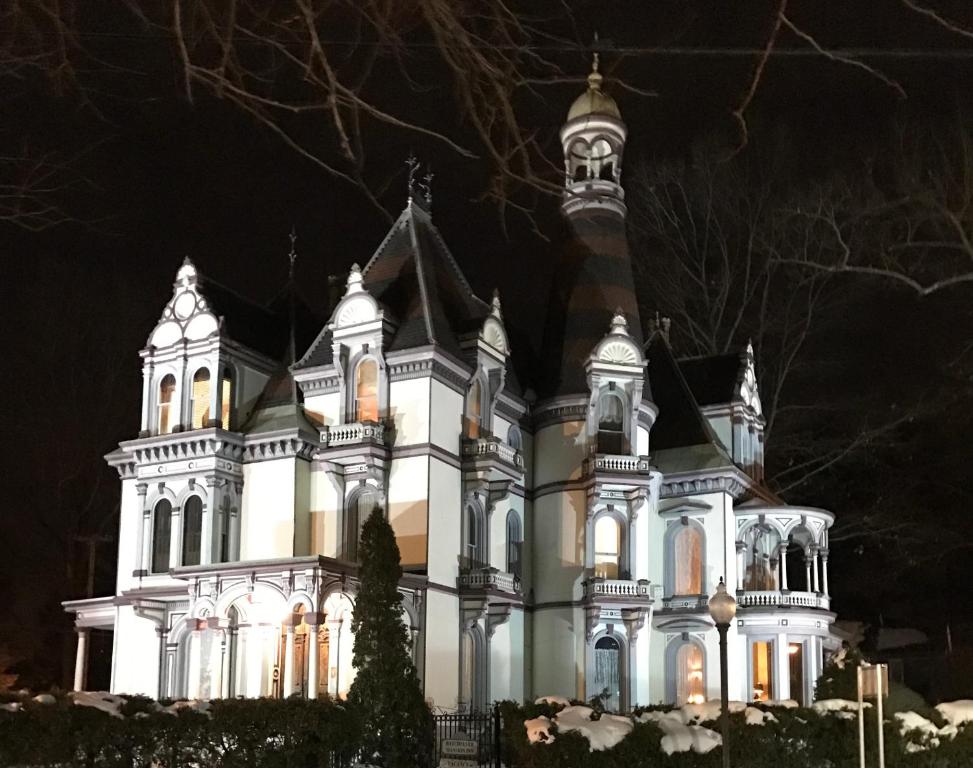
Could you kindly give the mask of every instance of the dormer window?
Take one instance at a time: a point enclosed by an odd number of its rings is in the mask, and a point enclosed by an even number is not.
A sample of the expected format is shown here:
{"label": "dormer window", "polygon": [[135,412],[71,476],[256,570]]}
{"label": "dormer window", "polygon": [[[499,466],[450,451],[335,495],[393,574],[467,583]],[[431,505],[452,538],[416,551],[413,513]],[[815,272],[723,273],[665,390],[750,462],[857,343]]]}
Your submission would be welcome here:
{"label": "dormer window", "polygon": [[176,382],[175,377],[171,374],[167,374],[161,381],[159,387],[159,393],[157,407],[157,430],[158,434],[169,434],[172,430],[172,401],[176,386]]}
{"label": "dormer window", "polygon": [[470,387],[467,398],[466,411],[466,433],[467,437],[475,439],[481,436],[483,429],[483,389],[479,378],[474,378]]}
{"label": "dormer window", "polygon": [[206,368],[201,368],[195,373],[192,385],[190,410],[191,416],[190,429],[198,429],[206,427],[209,421],[211,398],[210,371]]}
{"label": "dormer window", "polygon": [[598,403],[598,452],[605,454],[623,454],[627,449],[624,431],[624,404],[621,395],[610,389],[602,394]]}
{"label": "dormer window", "polygon": [[355,379],[354,406],[355,420],[359,422],[375,422],[379,421],[378,384],[378,364],[373,358],[366,358],[359,363],[356,370]]}

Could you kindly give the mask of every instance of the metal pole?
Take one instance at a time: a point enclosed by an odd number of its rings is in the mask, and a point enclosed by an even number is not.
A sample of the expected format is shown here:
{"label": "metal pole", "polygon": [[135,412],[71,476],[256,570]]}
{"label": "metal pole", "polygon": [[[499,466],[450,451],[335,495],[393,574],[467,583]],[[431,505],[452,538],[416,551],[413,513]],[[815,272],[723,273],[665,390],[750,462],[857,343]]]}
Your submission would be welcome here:
{"label": "metal pole", "polygon": [[865,768],[865,753],[864,730],[863,687],[863,671],[860,664],[857,668],[857,688],[858,710],[859,751],[859,762],[860,768]]}
{"label": "metal pole", "polygon": [[878,744],[879,768],[885,768],[884,753],[883,707],[883,664],[875,664],[877,700],[876,705],[878,726]]}
{"label": "metal pole", "polygon": [[721,720],[723,768],[730,768],[730,747],[728,705],[728,670],[727,647],[727,634],[730,624],[717,624],[719,635],[720,657],[721,705]]}

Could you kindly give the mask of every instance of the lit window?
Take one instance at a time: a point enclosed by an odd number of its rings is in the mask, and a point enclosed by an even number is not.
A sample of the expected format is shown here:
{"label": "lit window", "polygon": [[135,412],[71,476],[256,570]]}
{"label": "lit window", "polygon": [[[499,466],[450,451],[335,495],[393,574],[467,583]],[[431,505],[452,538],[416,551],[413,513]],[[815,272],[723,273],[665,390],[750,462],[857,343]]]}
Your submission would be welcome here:
{"label": "lit window", "polygon": [[597,178],[605,180],[613,180],[614,160],[614,152],[610,144],[604,139],[598,139],[593,144],[591,150],[591,174],[593,178]]}
{"label": "lit window", "polygon": [[803,643],[792,643],[788,644],[790,688],[790,698],[796,701],[800,706],[804,706],[804,684],[803,661]]}
{"label": "lit window", "polygon": [[230,368],[224,368],[221,384],[221,427],[226,430],[230,429],[230,421],[232,402],[232,372]]}
{"label": "lit window", "polygon": [[355,417],[358,422],[370,421],[377,422],[379,417],[378,400],[378,369],[377,362],[372,359],[365,359],[357,366],[355,385]]}
{"label": "lit window", "polygon": [[169,434],[172,430],[171,412],[173,395],[175,390],[176,383],[174,375],[168,374],[161,381],[159,387],[157,430],[159,434]]}
{"label": "lit window", "polygon": [[607,579],[619,579],[621,548],[621,531],[617,520],[609,514],[604,514],[595,522],[595,551],[594,576]]}
{"label": "lit window", "polygon": [[702,577],[702,532],[693,525],[680,525],[678,530],[673,539],[674,550],[673,555],[675,574],[674,595],[696,595],[703,594]]}
{"label": "lit window", "polygon": [[598,452],[606,454],[622,454],[626,449],[624,437],[624,407],[622,399],[618,394],[610,391],[603,394],[599,400],[598,407]]}
{"label": "lit window", "polygon": [[156,573],[168,571],[170,565],[169,561],[172,507],[171,503],[167,499],[162,499],[156,504],[153,515],[152,550],[151,572]]}
{"label": "lit window", "polygon": [[676,704],[702,704],[705,700],[705,687],[702,649],[694,643],[687,642],[679,646],[676,657]]}
{"label": "lit window", "polygon": [[191,413],[191,429],[203,428],[207,426],[209,419],[211,401],[210,374],[207,368],[200,368],[194,376],[192,388]]}
{"label": "lit window", "polygon": [[202,499],[198,496],[193,495],[188,498],[183,509],[183,532],[182,565],[198,565],[201,561],[201,542],[203,506]]}
{"label": "lit window", "polygon": [[752,701],[765,701],[773,699],[773,641],[753,641],[752,646]]}
{"label": "lit window", "polygon": [[479,567],[484,563],[483,550],[484,543],[481,528],[480,509],[474,504],[468,504],[466,509],[465,554],[467,567]]}
{"label": "lit window", "polygon": [[467,436],[470,438],[478,438],[482,430],[482,386],[478,378],[473,380],[469,390],[467,402]]}
{"label": "lit window", "polygon": [[756,591],[770,591],[778,589],[777,578],[780,537],[776,531],[765,525],[755,525],[748,529],[744,537],[746,558],[746,569],[744,581],[744,589]]}

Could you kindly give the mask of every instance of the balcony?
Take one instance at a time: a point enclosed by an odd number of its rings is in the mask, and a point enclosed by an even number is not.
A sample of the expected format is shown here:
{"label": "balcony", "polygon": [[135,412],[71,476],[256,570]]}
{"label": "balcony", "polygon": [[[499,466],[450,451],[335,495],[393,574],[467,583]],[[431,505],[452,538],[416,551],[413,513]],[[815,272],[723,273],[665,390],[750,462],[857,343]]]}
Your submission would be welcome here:
{"label": "balcony", "polygon": [[607,579],[599,577],[594,577],[586,580],[583,584],[583,598],[586,603],[632,605],[646,605],[652,602],[651,585],[648,580]]}
{"label": "balcony", "polygon": [[386,443],[386,428],[384,424],[379,422],[358,422],[340,425],[326,426],[320,432],[322,449],[339,448],[363,445],[371,445],[384,447]]}
{"label": "balcony", "polygon": [[648,458],[626,455],[596,454],[588,460],[590,468],[596,472],[602,472],[614,474],[645,474],[650,473],[652,468]]}
{"label": "balcony", "polygon": [[677,595],[662,598],[662,609],[666,610],[691,612],[708,611],[708,595]]}
{"label": "balcony", "polygon": [[477,591],[494,591],[517,596],[522,595],[522,588],[520,578],[514,574],[500,571],[494,567],[475,567],[461,570],[457,580],[458,589],[462,592]]}
{"label": "balcony", "polygon": [[736,597],[738,607],[742,609],[749,608],[804,608],[830,610],[830,596],[823,593],[790,591],[778,591],[738,591]]}
{"label": "balcony", "polygon": [[498,438],[490,436],[477,438],[464,438],[461,449],[463,457],[475,459],[484,458],[493,458],[515,467],[518,471],[523,472],[524,464],[522,454]]}

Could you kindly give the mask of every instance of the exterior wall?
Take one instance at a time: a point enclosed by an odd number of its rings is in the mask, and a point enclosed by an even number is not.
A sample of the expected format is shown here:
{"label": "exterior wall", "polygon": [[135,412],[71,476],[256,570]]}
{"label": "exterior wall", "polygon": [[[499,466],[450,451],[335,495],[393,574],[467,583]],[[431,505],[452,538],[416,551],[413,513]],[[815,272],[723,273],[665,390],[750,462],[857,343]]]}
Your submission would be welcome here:
{"label": "exterior wall", "polygon": [[507,621],[497,627],[490,641],[490,662],[489,666],[490,684],[489,691],[491,700],[503,700],[524,701],[524,611],[515,608]]}
{"label": "exterior wall", "polygon": [[339,422],[341,410],[341,394],[337,392],[326,394],[312,395],[305,398],[304,404],[305,410],[317,421],[325,425],[332,425]]}
{"label": "exterior wall", "polygon": [[[431,426],[430,421],[430,378],[419,378],[392,382],[390,386],[389,405],[389,418],[394,425],[395,446],[411,445],[429,442]],[[437,419],[441,418],[437,400]],[[455,440],[451,449],[455,450]],[[441,386],[433,382],[433,386]]]}
{"label": "exterior wall", "polygon": [[533,696],[554,695],[584,699],[584,647],[585,627],[581,608],[567,607],[546,608],[534,613],[533,636]]}
{"label": "exterior wall", "polygon": [[427,554],[427,523],[429,508],[429,459],[423,455],[393,460],[389,477],[389,486],[387,494],[387,516],[396,536],[403,568],[425,566]]}
{"label": "exterior wall", "polygon": [[431,589],[427,592],[425,606],[426,610],[425,665],[425,690],[426,700],[443,707],[455,707],[460,695],[458,684],[460,675],[460,651],[459,647],[460,623],[458,598],[454,595]]}
{"label": "exterior wall", "polygon": [[284,458],[275,460],[256,462],[244,465],[243,501],[241,515],[241,561],[293,556],[295,543],[296,458]]}
{"label": "exterior wall", "polygon": [[138,577],[132,573],[140,568],[141,551],[142,523],[143,512],[142,507],[143,497],[137,492],[137,482],[134,478],[121,481],[121,490],[116,587],[118,593],[138,586]]}
{"label": "exterior wall", "polygon": [[454,454],[458,453],[459,439],[462,428],[462,417],[464,409],[464,398],[460,393],[438,381],[433,380],[429,380],[430,407],[433,415],[428,424],[428,437],[424,439],[417,439],[412,442],[429,442]]}
{"label": "exterior wall", "polygon": [[[461,538],[461,474],[459,469],[437,458],[430,458],[429,463],[429,483],[428,487],[429,523],[427,574],[430,583],[454,589],[459,572],[458,556]],[[429,630],[434,626],[427,623]]]}
{"label": "exterior wall", "polygon": [[326,471],[318,464],[312,463],[308,472],[309,497],[310,553],[332,557],[337,557],[339,548],[339,516],[342,512],[343,501],[345,497],[345,485],[342,477]]}
{"label": "exterior wall", "polygon": [[116,637],[113,658],[113,675],[112,692],[122,694],[138,694],[154,697],[158,695],[159,661],[159,638],[155,630],[156,626],[151,620],[139,617],[135,614],[134,609],[128,606],[122,606],[117,609],[115,628]]}

